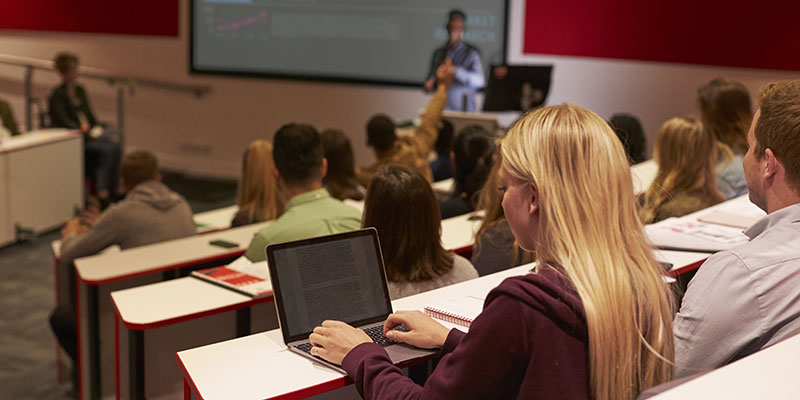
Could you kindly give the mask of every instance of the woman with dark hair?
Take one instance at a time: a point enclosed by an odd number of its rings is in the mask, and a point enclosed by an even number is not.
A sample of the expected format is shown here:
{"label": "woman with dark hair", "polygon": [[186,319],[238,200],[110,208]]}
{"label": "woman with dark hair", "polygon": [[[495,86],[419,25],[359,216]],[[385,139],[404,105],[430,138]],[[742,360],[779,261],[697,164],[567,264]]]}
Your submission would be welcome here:
{"label": "woman with dark hair", "polygon": [[623,113],[613,114],[609,122],[612,128],[622,143],[626,151],[630,164],[636,164],[645,161],[644,150],[646,141],[643,129],[640,120],[632,115]]}
{"label": "woman with dark hair", "polygon": [[476,270],[468,260],[444,249],[440,241],[441,223],[438,207],[430,184],[421,174],[404,167],[393,165],[387,165],[378,170],[371,181],[367,192],[362,223],[362,227],[376,227],[379,236],[384,260],[391,298],[395,299],[478,277]]}
{"label": "woman with dark hair", "polygon": [[49,109],[50,123],[52,127],[64,128],[80,130],[84,136],[85,174],[93,179],[96,194],[103,209],[110,203],[111,197],[118,194],[119,173],[121,153],[119,145],[110,139],[113,135],[111,128],[100,123],[96,119],[84,87],[77,82],[78,57],[70,53],[62,52],[57,55],[54,61],[55,67],[62,79],[62,84],[54,89],[49,98]]}
{"label": "woman with dark hair", "polygon": [[341,200],[349,199],[360,201],[364,199],[364,193],[365,189],[359,184],[355,176],[354,157],[351,143],[347,137],[341,130],[329,129],[324,131],[320,134],[325,158],[327,159],[327,173],[323,180],[325,185],[332,197]]}
{"label": "woman with dark hair", "polygon": [[507,222],[501,205],[502,199],[501,184],[499,175],[500,169],[500,163],[496,159],[494,165],[485,184],[478,197],[478,208],[484,211],[482,223],[476,234],[475,245],[471,261],[481,277],[516,266],[533,262],[535,254],[521,248],[513,235]]}
{"label": "woman with dark hair", "polygon": [[739,196],[748,192],[743,166],[743,158],[748,148],[746,139],[746,135],[752,119],[752,112],[750,96],[747,90],[741,83],[721,78],[717,78],[698,89],[698,103],[706,129],[716,139],[718,156],[715,169],[718,189],[727,199]]}
{"label": "woman with dark hair", "polygon": [[494,155],[496,150],[495,139],[487,130],[478,125],[471,125],[462,129],[456,137],[453,146],[453,176],[455,185],[453,197],[439,203],[442,220],[474,211],[477,201],[476,196],[484,184],[492,168]]}

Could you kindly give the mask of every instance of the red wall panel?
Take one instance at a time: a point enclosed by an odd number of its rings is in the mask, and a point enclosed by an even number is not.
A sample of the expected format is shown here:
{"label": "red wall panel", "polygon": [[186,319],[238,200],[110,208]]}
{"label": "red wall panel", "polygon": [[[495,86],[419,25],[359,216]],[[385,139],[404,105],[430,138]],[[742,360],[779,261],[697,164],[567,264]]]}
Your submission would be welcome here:
{"label": "red wall panel", "polygon": [[527,54],[547,54],[624,59],[800,71],[800,19],[800,2],[767,0],[749,3],[714,0],[581,0],[526,0],[523,52]]}
{"label": "red wall panel", "polygon": [[179,36],[179,0],[129,0],[125,1],[111,0],[0,0],[0,29],[47,31],[166,36]]}

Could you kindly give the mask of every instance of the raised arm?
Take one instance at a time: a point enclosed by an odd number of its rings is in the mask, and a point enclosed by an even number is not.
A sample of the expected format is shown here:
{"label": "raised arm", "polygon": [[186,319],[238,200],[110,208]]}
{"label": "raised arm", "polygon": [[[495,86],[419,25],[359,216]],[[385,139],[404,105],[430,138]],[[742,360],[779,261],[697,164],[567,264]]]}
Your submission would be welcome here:
{"label": "raised arm", "polygon": [[438,86],[434,95],[431,99],[423,115],[420,125],[416,128],[414,136],[408,140],[418,157],[426,158],[431,151],[438,137],[438,131],[442,124],[441,119],[442,113],[447,100],[448,90],[452,82],[455,69],[448,59],[437,70]]}

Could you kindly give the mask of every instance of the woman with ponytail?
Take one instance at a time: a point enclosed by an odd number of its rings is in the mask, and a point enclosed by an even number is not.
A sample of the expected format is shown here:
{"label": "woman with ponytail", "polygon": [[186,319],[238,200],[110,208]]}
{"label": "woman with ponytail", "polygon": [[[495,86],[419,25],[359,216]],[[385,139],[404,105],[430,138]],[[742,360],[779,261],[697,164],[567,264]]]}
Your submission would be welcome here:
{"label": "woman with ponytail", "polygon": [[448,218],[468,213],[474,210],[478,201],[477,196],[488,177],[492,167],[496,147],[494,142],[495,138],[485,129],[478,125],[470,125],[463,128],[456,137],[454,141],[452,155],[453,165],[454,193],[452,197],[439,203],[442,219]]}
{"label": "woman with ponytail", "polygon": [[[566,104],[538,109],[519,119],[502,142],[500,176],[503,208],[509,225],[521,248],[535,252],[536,266],[532,273],[507,279],[488,294],[483,309],[466,334],[446,328],[417,311],[400,311],[390,315],[384,326],[388,337],[421,347],[441,349],[441,360],[423,387],[415,385],[392,364],[384,350],[360,331],[338,321],[326,321],[311,334],[312,354],[342,365],[354,380],[358,391],[364,398],[432,398],[475,399],[502,398],[558,399],[634,399],[641,391],[671,379],[673,372],[672,297],[639,222],[627,159],[616,135],[599,116],[581,107]],[[390,330],[403,323],[409,332]]]}

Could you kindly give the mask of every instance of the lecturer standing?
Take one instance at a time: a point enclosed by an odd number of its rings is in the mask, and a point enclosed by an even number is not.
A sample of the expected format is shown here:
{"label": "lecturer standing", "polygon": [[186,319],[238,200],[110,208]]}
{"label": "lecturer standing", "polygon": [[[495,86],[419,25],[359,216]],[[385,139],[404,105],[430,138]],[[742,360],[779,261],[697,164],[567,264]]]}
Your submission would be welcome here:
{"label": "lecturer standing", "polygon": [[475,93],[484,86],[484,79],[479,50],[474,47],[461,41],[464,30],[465,14],[459,10],[451,10],[448,15],[447,27],[449,39],[447,44],[434,51],[428,78],[424,84],[425,91],[431,92],[435,87],[436,70],[446,59],[450,59],[455,69],[453,80],[449,90],[447,103],[444,109],[456,111],[476,112]]}

